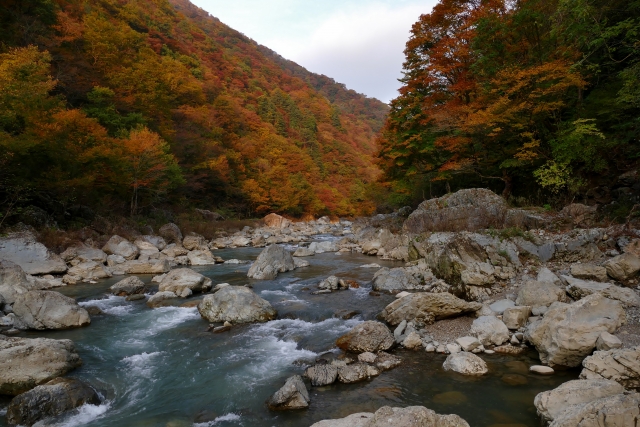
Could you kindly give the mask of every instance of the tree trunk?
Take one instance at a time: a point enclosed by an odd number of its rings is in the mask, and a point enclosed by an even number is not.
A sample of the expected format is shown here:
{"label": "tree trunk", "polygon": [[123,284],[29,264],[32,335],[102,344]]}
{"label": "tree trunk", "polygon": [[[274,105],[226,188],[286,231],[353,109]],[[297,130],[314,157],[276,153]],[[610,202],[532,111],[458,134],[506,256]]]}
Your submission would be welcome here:
{"label": "tree trunk", "polygon": [[502,195],[506,200],[511,195],[513,186],[512,177],[507,174],[504,170],[502,179],[505,184],[505,186],[502,193]]}

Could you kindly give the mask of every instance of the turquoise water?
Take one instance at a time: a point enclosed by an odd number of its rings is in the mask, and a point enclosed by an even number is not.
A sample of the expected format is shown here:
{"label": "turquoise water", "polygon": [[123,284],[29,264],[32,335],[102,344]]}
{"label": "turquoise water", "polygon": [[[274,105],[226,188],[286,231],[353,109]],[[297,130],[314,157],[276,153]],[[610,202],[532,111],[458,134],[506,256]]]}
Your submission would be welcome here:
{"label": "turquoise water", "polygon": [[[142,302],[127,302],[121,297],[108,296],[106,289],[122,277],[105,280],[97,284],[63,288],[62,292],[78,299],[82,305],[98,305],[106,314],[93,317],[91,326],[75,330],[22,334],[28,337],[70,338],[74,341],[85,364],[69,375],[87,381],[103,394],[106,402],[100,406],[84,406],[79,411],[41,425],[67,427],[88,425],[99,427],[132,426],[221,426],[308,426],[321,419],[342,417],[354,412],[373,411],[384,405],[400,406],[423,405],[442,413],[458,413],[472,426],[485,427],[502,424],[537,427],[539,423],[533,405],[535,395],[576,377],[578,372],[570,371],[547,377],[529,375],[527,367],[538,362],[534,352],[519,356],[482,355],[490,366],[490,373],[478,379],[444,372],[441,367],[445,357],[424,352],[395,351],[404,360],[401,366],[366,382],[348,385],[339,384],[311,390],[311,406],[307,410],[292,412],[270,412],[263,403],[290,375],[302,373],[306,362],[333,348],[335,340],[361,321],[373,319],[392,300],[392,296],[370,296],[368,283],[376,270],[359,268],[374,261],[386,267],[398,264],[356,254],[339,255],[328,253],[306,258],[312,266],[281,275],[274,281],[255,281],[246,279],[247,265],[216,265],[195,269],[213,280],[214,284],[226,282],[236,285],[251,284],[256,293],[270,302],[278,311],[278,320],[262,324],[233,327],[229,333],[213,334],[207,331],[208,323],[200,318],[196,308],[168,307],[150,309]],[[332,274],[359,281],[364,287],[323,295],[311,296],[317,282]],[[255,260],[261,249],[246,248],[215,251],[225,259]],[[343,321],[342,314],[358,310],[358,316]],[[176,304],[200,299],[198,295]],[[9,400],[3,399],[0,406],[5,408]]]}

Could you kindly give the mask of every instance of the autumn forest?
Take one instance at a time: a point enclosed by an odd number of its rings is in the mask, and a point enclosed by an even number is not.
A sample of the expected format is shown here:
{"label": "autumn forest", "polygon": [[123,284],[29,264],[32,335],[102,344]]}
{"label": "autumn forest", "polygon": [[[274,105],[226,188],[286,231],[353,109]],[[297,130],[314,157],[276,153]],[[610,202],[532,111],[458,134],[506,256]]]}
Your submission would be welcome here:
{"label": "autumn forest", "polygon": [[5,0],[0,7],[0,202],[4,206],[1,220],[32,205],[63,221],[87,214],[149,215],[158,209],[208,209],[239,217],[252,217],[274,211],[292,216],[319,215],[358,216],[413,203],[449,190],[475,186],[489,187],[511,198],[527,198],[541,203],[587,196],[638,164],[640,123],[640,0],[441,0],[432,11],[421,16],[410,31],[400,93],[390,106],[349,89],[328,77],[312,73],[232,29],[186,0]]}

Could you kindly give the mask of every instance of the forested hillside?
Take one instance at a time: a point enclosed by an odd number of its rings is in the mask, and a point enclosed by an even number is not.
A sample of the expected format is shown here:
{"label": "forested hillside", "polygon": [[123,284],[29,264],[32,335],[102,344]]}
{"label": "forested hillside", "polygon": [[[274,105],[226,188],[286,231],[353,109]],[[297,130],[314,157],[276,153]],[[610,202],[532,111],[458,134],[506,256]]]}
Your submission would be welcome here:
{"label": "forested hillside", "polygon": [[433,188],[443,189],[476,186],[489,186],[504,194],[548,200],[571,200],[576,196],[582,199],[597,195],[603,200],[612,200],[609,190],[618,176],[638,166],[640,151],[640,0],[523,0],[515,1],[441,0],[431,13],[423,15],[414,26],[407,46],[401,95],[392,102],[392,110],[382,133],[380,162],[401,203],[421,198]]}
{"label": "forested hillside", "polygon": [[317,76],[265,49],[185,0],[9,0],[0,5],[0,175],[2,205],[16,207],[34,205],[61,219],[89,210],[100,213],[143,214],[156,207],[223,209],[244,216],[272,211],[297,215],[304,213],[350,215],[369,213],[374,207],[365,194],[379,173],[372,161],[376,151],[375,139],[388,107],[375,99],[368,99],[323,76]]}

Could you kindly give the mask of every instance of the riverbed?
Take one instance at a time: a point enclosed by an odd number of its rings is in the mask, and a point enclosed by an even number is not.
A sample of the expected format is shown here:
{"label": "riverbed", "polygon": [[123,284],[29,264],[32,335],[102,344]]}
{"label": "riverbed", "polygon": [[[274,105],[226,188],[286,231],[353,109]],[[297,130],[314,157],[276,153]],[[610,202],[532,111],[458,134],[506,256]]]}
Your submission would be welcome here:
{"label": "riverbed", "polygon": [[[105,397],[102,406],[84,406],[79,411],[37,425],[66,427],[81,426],[103,427],[142,426],[183,427],[236,426],[255,427],[287,426],[306,427],[322,419],[343,417],[355,412],[373,412],[384,405],[397,406],[423,405],[440,413],[460,414],[472,427],[539,427],[533,403],[535,395],[577,377],[579,370],[559,372],[552,376],[529,375],[528,367],[539,362],[534,351],[519,356],[481,355],[489,367],[489,373],[481,377],[469,377],[442,371],[445,355],[416,351],[394,350],[403,362],[400,366],[368,381],[347,385],[337,383],[331,386],[310,389],[311,403],[309,409],[295,412],[270,412],[264,402],[292,374],[302,374],[305,366],[327,351],[335,351],[335,340],[363,320],[372,320],[394,297],[389,295],[371,296],[369,282],[376,270],[360,266],[374,262],[391,268],[402,264],[357,254],[325,253],[306,258],[311,266],[279,275],[275,281],[247,280],[248,264],[221,264],[193,269],[212,279],[213,284],[251,285],[257,294],[271,303],[278,312],[278,319],[267,323],[233,327],[229,332],[218,334],[207,332],[208,323],[200,317],[196,308],[178,306],[201,299],[201,295],[178,300],[174,306],[149,309],[143,301],[130,302],[108,294],[108,287],[124,278],[120,276],[98,282],[55,289],[76,299],[84,306],[98,306],[105,314],[93,316],[90,327],[63,331],[22,333],[24,337],[68,338],[74,340],[84,365],[70,374],[89,383]],[[362,287],[321,295],[313,295],[317,282],[331,275],[358,281]],[[262,249],[242,248],[215,251],[224,259],[254,260]],[[0,407],[5,412],[8,400],[0,400]],[[144,282],[150,282],[152,276],[139,276]],[[6,426],[3,416],[0,425]]]}

